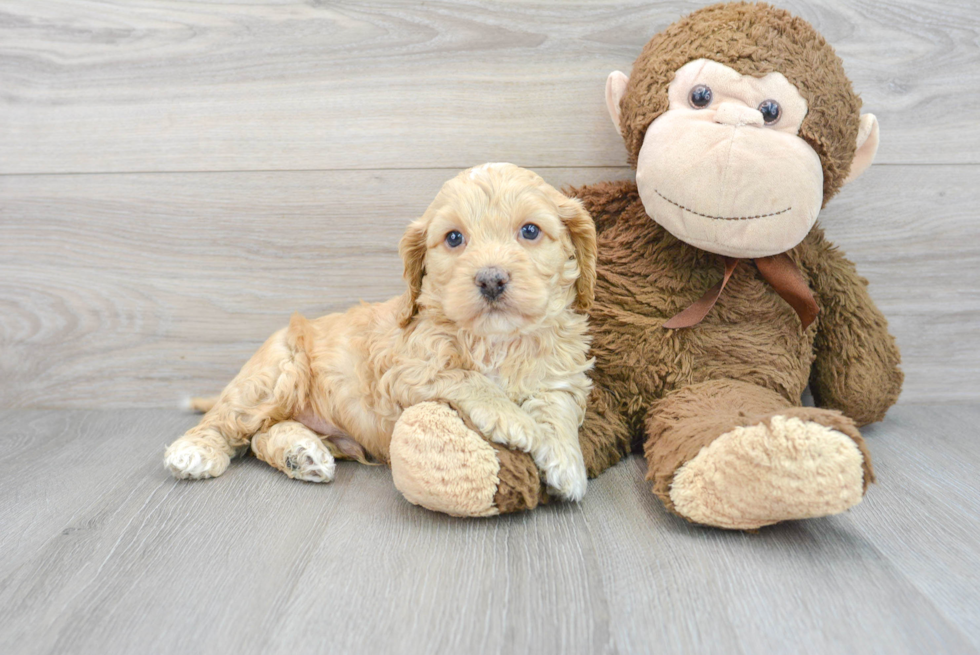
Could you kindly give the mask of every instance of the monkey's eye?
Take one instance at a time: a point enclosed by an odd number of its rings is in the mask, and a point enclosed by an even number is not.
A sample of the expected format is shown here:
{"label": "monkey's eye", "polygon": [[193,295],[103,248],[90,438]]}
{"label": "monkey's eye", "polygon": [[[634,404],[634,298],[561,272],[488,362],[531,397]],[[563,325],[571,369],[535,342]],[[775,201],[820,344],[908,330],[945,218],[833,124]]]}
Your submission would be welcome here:
{"label": "monkey's eye", "polygon": [[695,108],[700,109],[705,107],[711,102],[712,94],[710,88],[705,85],[697,85],[691,90],[689,98],[690,104]]}
{"label": "monkey's eye", "polygon": [[529,241],[533,241],[537,239],[540,234],[540,227],[532,223],[529,223],[522,226],[521,231],[521,236],[525,239]]}
{"label": "monkey's eye", "polygon": [[764,101],[759,105],[758,109],[762,114],[765,124],[770,125],[774,124],[780,119],[781,111],[779,104],[775,101],[770,99]]}
{"label": "monkey's eye", "polygon": [[457,230],[453,230],[446,235],[445,240],[446,245],[450,248],[456,248],[463,244],[464,240],[462,233]]}

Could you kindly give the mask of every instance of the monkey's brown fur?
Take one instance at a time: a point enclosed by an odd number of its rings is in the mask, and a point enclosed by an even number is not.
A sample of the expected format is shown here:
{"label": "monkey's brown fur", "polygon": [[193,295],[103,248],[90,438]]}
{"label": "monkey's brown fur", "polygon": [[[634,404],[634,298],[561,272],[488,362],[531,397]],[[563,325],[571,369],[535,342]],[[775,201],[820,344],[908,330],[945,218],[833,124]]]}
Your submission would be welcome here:
{"label": "monkey's brown fur", "polygon": [[[589,472],[593,477],[643,445],[656,495],[674,512],[669,490],[676,471],[722,434],[740,426],[765,424],[775,416],[795,417],[829,427],[854,439],[863,457],[865,486],[874,479],[870,459],[856,426],[880,420],[900,394],[904,374],[898,369],[899,353],[884,318],[867,293],[866,283],[816,226],[789,254],[807,281],[821,310],[816,322],[804,332],[795,313],[761,277],[751,261],[742,261],[714,308],[700,324],[688,329],[667,330],[661,324],[688,306],[722,277],[722,258],[678,240],[648,217],[633,183],[611,182],[571,190],[584,202],[596,222],[599,248],[595,302],[591,312],[595,384],[580,439]],[[686,17],[653,38],[636,62],[622,104],[621,128],[633,166],[649,124],[668,107],[667,87],[675,71],[689,61],[707,57],[745,74],[760,76],[777,70],[796,85],[810,107],[799,133],[820,155],[824,173],[824,204],[836,193],[847,176],[854,154],[861,105],[834,51],[808,23],[770,6],[740,3],[711,6]],[[809,381],[819,408],[799,408],[801,394]],[[528,481],[506,477],[500,486],[524,487]],[[509,507],[519,509],[537,504],[532,500]]]}
{"label": "monkey's brown fur", "polygon": [[[796,406],[809,379],[820,409],[808,409],[808,418],[839,430],[838,410],[860,425],[880,420],[899,394],[903,377],[898,367],[899,355],[884,319],[867,294],[864,281],[816,227],[790,254],[812,288],[821,311],[815,324],[804,333],[795,313],[748,262],[739,266],[711,313],[695,328],[665,331],[661,323],[686,307],[722,277],[721,257],[695,248],[673,237],[648,217],[632,183],[605,183],[574,190],[594,215],[599,231],[599,257],[596,302],[592,309],[593,353],[597,360],[589,412],[580,438],[591,475],[596,475],[639,444],[645,419],[669,408],[662,402],[671,392],[709,381],[742,381],[777,393],[788,407]],[[755,409],[770,410],[773,404],[761,398],[745,408],[742,420]],[[705,439],[710,440],[738,424],[738,420]]]}

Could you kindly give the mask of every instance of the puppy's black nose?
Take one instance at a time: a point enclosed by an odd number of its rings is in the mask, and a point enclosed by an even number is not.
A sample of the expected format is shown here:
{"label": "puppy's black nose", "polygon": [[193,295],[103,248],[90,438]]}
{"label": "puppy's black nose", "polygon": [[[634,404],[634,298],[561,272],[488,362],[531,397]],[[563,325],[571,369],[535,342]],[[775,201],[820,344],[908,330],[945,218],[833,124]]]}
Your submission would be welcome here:
{"label": "puppy's black nose", "polygon": [[481,294],[486,300],[491,301],[497,300],[504,292],[509,281],[509,276],[507,272],[497,267],[486,267],[478,271],[474,279],[476,284],[479,288]]}

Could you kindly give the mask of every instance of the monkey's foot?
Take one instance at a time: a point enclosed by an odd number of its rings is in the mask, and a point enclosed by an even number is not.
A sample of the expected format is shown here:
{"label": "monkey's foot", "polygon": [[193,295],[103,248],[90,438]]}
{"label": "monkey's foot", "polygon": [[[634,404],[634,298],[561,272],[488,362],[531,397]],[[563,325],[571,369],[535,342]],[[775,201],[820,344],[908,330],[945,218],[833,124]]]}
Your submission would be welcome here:
{"label": "monkey's foot", "polygon": [[489,516],[533,508],[544,500],[539,472],[530,456],[491,443],[468,427],[453,409],[443,404],[429,402],[416,405],[405,410],[394,428],[390,445],[390,461],[395,487],[411,502],[431,510],[461,517]]}
{"label": "monkey's foot", "polygon": [[730,529],[753,529],[787,520],[818,517],[840,513],[860,502],[863,496],[865,483],[865,462],[861,451],[851,436],[811,420],[778,415],[754,425],[734,428],[703,447],[697,455],[677,469],[670,488],[670,499],[676,512],[694,522]]}

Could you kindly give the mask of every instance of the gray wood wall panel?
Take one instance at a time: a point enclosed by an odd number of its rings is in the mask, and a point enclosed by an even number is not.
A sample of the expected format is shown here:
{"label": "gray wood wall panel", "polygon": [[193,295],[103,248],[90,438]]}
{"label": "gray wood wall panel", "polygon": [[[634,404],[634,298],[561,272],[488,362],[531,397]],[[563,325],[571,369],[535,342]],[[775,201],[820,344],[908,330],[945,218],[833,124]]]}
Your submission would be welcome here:
{"label": "gray wood wall panel", "polygon": [[[465,1],[302,4],[284,1],[230,3],[11,0],[0,13],[0,407],[171,406],[186,395],[219,389],[263,338],[295,310],[314,315],[343,308],[358,299],[381,300],[401,289],[395,243],[404,223],[421,212],[442,181],[461,168],[488,160],[507,160],[538,169],[556,184],[628,177],[622,145],[605,116],[601,92],[607,71],[628,66],[651,34],[701,3],[669,2],[496,3]],[[977,250],[980,159],[980,5],[970,1],[798,1],[784,5],[810,21],[836,46],[868,108],[880,116],[883,142],[875,168],[825,209],[823,223],[873,283],[873,294],[891,319],[905,356],[908,379],[903,401],[949,402],[980,398],[980,257]]]}
{"label": "gray wood wall panel", "polygon": [[[0,14],[0,173],[422,168],[463,168],[483,160],[508,160],[530,166],[618,166],[624,163],[623,150],[604,113],[604,77],[615,68],[627,71],[648,37],[704,2],[593,0],[585,2],[359,2],[303,3],[281,0],[253,3],[206,3],[147,0],[101,1],[7,0]],[[840,53],[867,108],[881,118],[883,142],[879,161],[893,163],[980,163],[980,50],[977,45],[980,5],[970,0],[793,0],[780,3],[813,23]]]}
{"label": "gray wood wall panel", "polygon": [[[0,553],[0,651],[7,653],[281,653],[312,652],[375,653],[743,653],[977,653],[980,637],[977,573],[980,568],[977,492],[971,482],[980,460],[970,427],[980,418],[980,407],[901,406],[867,434],[880,477],[863,503],[841,516],[778,525],[753,534],[700,528],[668,514],[650,492],[642,458],[630,458],[590,483],[589,493],[580,505],[554,504],[529,513],[485,520],[458,520],[409,505],[394,489],[388,469],[341,462],[335,482],[325,486],[294,481],[253,458],[237,461],[221,479],[197,482],[173,481],[161,465],[163,446],[196,418],[169,410],[0,410]],[[37,443],[50,444],[39,469]]]}
{"label": "gray wood wall panel", "polygon": [[[444,180],[456,171],[372,171],[0,176],[0,407],[174,407],[184,395],[218,392],[257,347],[295,311],[314,316],[343,309],[360,299],[377,302],[403,291],[397,241],[407,221],[421,214]],[[821,217],[828,232],[870,280],[872,295],[886,313],[903,350],[907,380],[903,401],[954,401],[980,398],[980,348],[963,347],[980,341],[980,223],[976,219],[976,166],[875,166],[829,205]],[[611,169],[542,169],[545,178],[557,185],[630,177],[628,168]]]}

